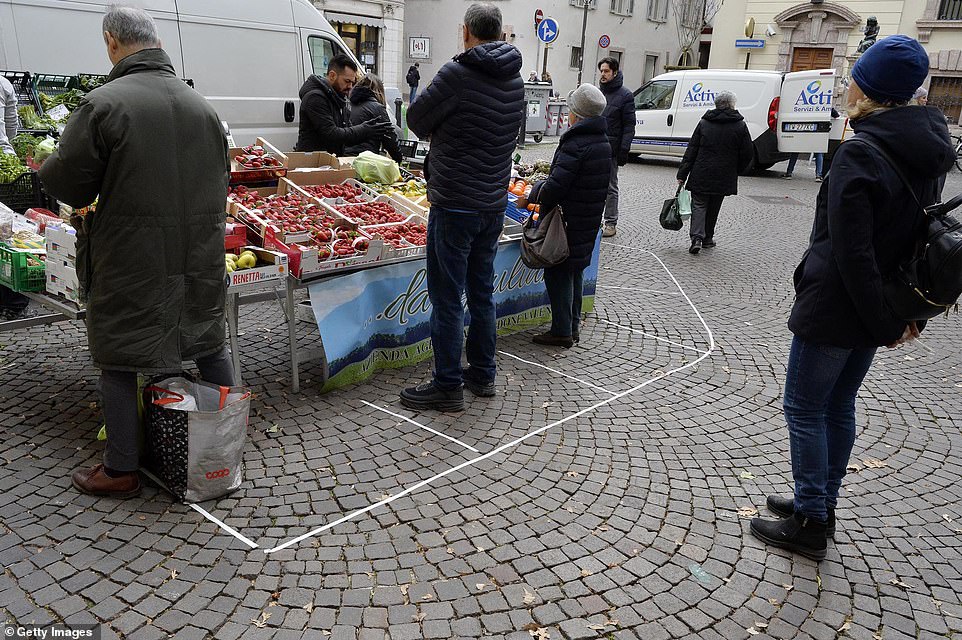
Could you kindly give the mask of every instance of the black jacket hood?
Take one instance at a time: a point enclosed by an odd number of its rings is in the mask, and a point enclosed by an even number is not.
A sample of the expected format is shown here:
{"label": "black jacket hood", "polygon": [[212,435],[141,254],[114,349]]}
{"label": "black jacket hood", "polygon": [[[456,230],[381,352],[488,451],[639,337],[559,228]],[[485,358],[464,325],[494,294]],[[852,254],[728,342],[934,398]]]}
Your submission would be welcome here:
{"label": "black jacket hood", "polygon": [[519,50],[512,45],[501,41],[482,43],[455,57],[456,61],[473,68],[486,75],[498,78],[504,78],[519,74],[522,67],[522,56]]}
{"label": "black jacket hood", "polygon": [[372,100],[377,101],[377,99],[372,91],[369,87],[363,86],[365,87],[356,87],[351,91],[349,100],[352,105],[362,104]]}
{"label": "black jacket hood", "polygon": [[326,78],[313,74],[305,82],[302,86],[299,92],[299,97],[302,101],[306,94],[317,89],[326,95],[325,96],[338,100],[342,104],[346,102],[345,96],[336,92]]}
{"label": "black jacket hood", "polygon": [[713,122],[720,123],[738,122],[744,120],[744,118],[736,109],[712,109],[705,113],[703,119]]}
{"label": "black jacket hood", "polygon": [[912,105],[885,110],[851,122],[852,127],[857,134],[867,136],[880,143],[896,159],[905,163],[911,172],[929,178],[937,178],[945,174],[951,167],[955,159],[955,152],[948,134],[945,117],[936,107]]}
{"label": "black jacket hood", "polygon": [[619,70],[609,82],[605,83],[600,83],[600,88],[603,93],[607,94],[622,88],[624,83],[624,78],[623,73]]}

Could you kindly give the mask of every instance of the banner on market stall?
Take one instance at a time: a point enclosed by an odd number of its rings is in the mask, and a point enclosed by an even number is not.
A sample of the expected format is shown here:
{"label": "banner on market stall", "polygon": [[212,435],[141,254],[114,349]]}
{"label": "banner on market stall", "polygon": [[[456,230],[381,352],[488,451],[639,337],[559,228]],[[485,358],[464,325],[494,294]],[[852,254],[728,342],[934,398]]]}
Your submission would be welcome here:
{"label": "banner on market stall", "polygon": [[[326,279],[310,286],[310,299],[328,359],[329,376],[323,392],[364,380],[377,370],[417,364],[432,355],[429,324],[431,309],[427,288],[425,259],[370,268],[348,275]],[[544,324],[550,320],[550,308],[543,280],[543,271],[526,268],[520,258],[520,243],[500,244],[495,261],[495,296],[498,333],[502,335]],[[584,275],[584,312],[593,310],[600,249],[600,234],[591,263]],[[465,312],[466,325],[470,323],[470,313]]]}

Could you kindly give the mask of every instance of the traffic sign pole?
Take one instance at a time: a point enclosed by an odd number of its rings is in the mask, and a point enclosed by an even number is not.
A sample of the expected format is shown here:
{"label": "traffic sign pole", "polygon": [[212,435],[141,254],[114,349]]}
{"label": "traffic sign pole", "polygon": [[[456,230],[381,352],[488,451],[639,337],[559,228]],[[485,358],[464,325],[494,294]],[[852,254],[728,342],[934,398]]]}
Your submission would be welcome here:
{"label": "traffic sign pole", "polygon": [[582,82],[583,69],[584,61],[586,29],[589,5],[591,0],[582,0],[584,4],[583,15],[583,21],[581,37],[579,68],[577,82],[577,86],[581,86]]}

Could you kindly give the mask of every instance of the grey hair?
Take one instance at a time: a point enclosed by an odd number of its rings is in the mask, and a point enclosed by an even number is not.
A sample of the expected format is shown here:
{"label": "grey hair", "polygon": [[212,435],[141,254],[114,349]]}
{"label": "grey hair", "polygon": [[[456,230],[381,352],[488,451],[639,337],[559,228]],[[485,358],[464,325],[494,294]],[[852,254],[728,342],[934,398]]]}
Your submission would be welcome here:
{"label": "grey hair", "polygon": [[475,3],[468,8],[464,17],[464,23],[471,35],[484,42],[500,40],[502,32],[502,14],[501,9],[492,4],[484,3]]}
{"label": "grey hair", "polygon": [[160,40],[156,25],[152,17],[142,9],[117,4],[109,6],[108,10],[103,19],[103,31],[108,32],[123,46],[129,46],[160,47]]}
{"label": "grey hair", "polygon": [[737,100],[736,95],[731,91],[723,91],[716,94],[714,101],[715,107],[719,109],[734,108]]}
{"label": "grey hair", "polygon": [[923,87],[919,87],[915,92],[912,99],[924,98],[928,98],[928,90]]}

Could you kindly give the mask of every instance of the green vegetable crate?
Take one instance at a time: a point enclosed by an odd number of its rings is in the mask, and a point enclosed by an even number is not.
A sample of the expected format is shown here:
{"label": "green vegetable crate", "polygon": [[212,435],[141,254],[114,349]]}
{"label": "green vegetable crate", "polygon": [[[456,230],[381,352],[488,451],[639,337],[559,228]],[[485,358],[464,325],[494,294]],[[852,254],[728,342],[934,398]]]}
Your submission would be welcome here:
{"label": "green vegetable crate", "polygon": [[7,79],[13,86],[18,100],[18,106],[32,106],[39,113],[40,109],[39,100],[33,88],[33,78],[31,72],[17,71],[0,71],[0,75]]}
{"label": "green vegetable crate", "polygon": [[60,95],[70,90],[79,88],[79,81],[76,76],[70,76],[51,74],[34,74],[33,79],[33,86],[35,94],[43,93],[51,97]]}
{"label": "green vegetable crate", "polygon": [[0,284],[19,292],[40,292],[45,290],[45,266],[42,262],[38,265],[27,265],[28,253],[9,248],[5,244],[0,244]]}

